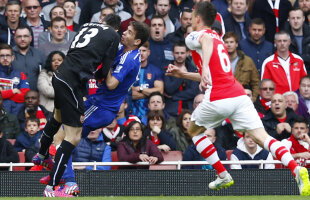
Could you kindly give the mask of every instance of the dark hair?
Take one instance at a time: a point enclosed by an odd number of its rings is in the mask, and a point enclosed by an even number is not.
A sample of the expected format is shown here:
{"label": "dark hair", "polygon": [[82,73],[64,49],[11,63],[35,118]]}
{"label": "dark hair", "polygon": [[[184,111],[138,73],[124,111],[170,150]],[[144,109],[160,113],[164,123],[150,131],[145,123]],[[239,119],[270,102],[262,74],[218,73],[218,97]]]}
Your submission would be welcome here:
{"label": "dark hair", "polygon": [[12,56],[13,54],[12,46],[8,45],[10,44],[4,43],[0,43],[0,50],[6,49],[11,51]]}
{"label": "dark hair", "polygon": [[289,12],[289,14],[293,11],[299,11],[299,9],[302,13],[304,17],[305,16],[303,10],[299,7],[294,7],[296,8],[292,8]]}
{"label": "dark hair", "polygon": [[300,115],[297,115],[297,116],[294,121],[293,123],[293,127],[295,123],[302,123],[306,124],[306,127],[310,127],[309,126],[307,119]]}
{"label": "dark hair", "polygon": [[[122,141],[123,141],[133,148],[135,151],[139,149],[141,150],[141,153],[145,151],[145,148],[144,150],[147,140],[147,136],[144,132],[144,129],[143,124],[137,121],[133,121],[129,123],[127,127],[126,127],[124,131],[125,135]],[[137,145],[136,149],[135,149],[131,140],[129,137],[129,132],[132,126],[138,123],[139,124],[142,131],[142,137],[139,141]]]}
{"label": "dark hair", "polygon": [[27,29],[29,32],[31,37],[32,34],[32,30],[29,26],[24,24],[20,24],[16,29],[15,32],[20,29]]}
{"label": "dark hair", "polygon": [[112,27],[113,29],[118,30],[119,30],[121,22],[121,18],[117,15],[115,14],[110,14],[106,15],[103,19],[103,20],[105,23],[106,24]]}
{"label": "dark hair", "polygon": [[204,2],[200,2],[195,5],[195,10],[194,15],[199,15],[201,17],[204,24],[205,25],[209,27],[211,27],[215,20],[217,14],[217,10],[215,6],[212,3],[203,1]]}
{"label": "dark hair", "polygon": [[22,9],[20,1],[12,0],[10,2],[9,0],[5,6],[5,13],[7,11],[7,7],[11,5],[18,5],[20,8],[19,12],[20,11],[21,14]]}
{"label": "dark hair", "polygon": [[55,18],[51,20],[51,28],[55,22],[57,22],[64,21],[65,23],[65,27],[66,25],[66,20],[63,18],[59,16],[55,17]]}
{"label": "dark hair", "polygon": [[175,42],[173,46],[173,53],[175,49],[175,47],[185,47],[187,52],[189,50],[184,41],[180,40],[182,41]]}
{"label": "dark hair", "polygon": [[187,109],[183,109],[179,115],[178,116],[176,121],[176,125],[183,131],[185,131],[185,130],[182,123],[184,115],[186,114],[190,114],[191,116],[192,112],[191,111]]}
{"label": "dark hair", "polygon": [[160,96],[162,99],[163,103],[165,103],[165,98],[164,97],[160,92],[156,91],[157,92],[152,92],[149,97],[149,101],[148,104],[150,101],[151,97],[156,96]]}
{"label": "dark hair", "polygon": [[247,85],[243,85],[243,88],[246,89],[251,90],[252,92],[252,90],[251,86],[246,84]]}
{"label": "dark hair", "polygon": [[265,28],[265,24],[264,21],[260,18],[255,18],[251,20],[250,26],[252,26],[254,24],[259,25],[263,25]]}
{"label": "dark hair", "polygon": [[142,22],[135,21],[131,21],[130,24],[134,28],[135,32],[135,39],[140,39],[141,41],[139,45],[137,46],[140,47],[149,39],[150,31],[149,26]]}
{"label": "dark hair", "polygon": [[165,116],[163,112],[164,111],[159,110],[159,111],[157,110],[155,111],[150,111],[147,116],[147,127],[150,131],[151,129],[149,122],[150,120],[155,119],[161,119],[162,121],[162,125],[161,129],[165,130],[166,128],[166,121]]}
{"label": "dark hair", "polygon": [[46,69],[48,73],[49,72],[51,71],[52,73],[52,60],[54,55],[56,54],[60,55],[63,59],[65,58],[65,54],[63,52],[59,51],[52,51],[48,56],[45,63],[44,69]]}
{"label": "dark hair", "polygon": [[39,127],[40,127],[40,121],[37,117],[31,116],[27,118],[26,117],[25,124],[25,128],[27,126],[28,122],[36,122]]}
{"label": "dark hair", "polygon": [[165,20],[163,19],[164,18],[159,15],[155,15],[157,14],[153,15],[150,21],[152,22],[153,19],[161,19],[163,21],[164,27],[166,27]]}
{"label": "dark hair", "polygon": [[236,33],[232,32],[226,32],[224,36],[223,37],[224,42],[225,40],[232,37],[233,39],[234,37],[235,42],[238,43],[239,41],[238,35]]}
{"label": "dark hair", "polygon": [[52,11],[57,8],[59,8],[63,9],[65,18],[66,16],[66,11],[63,7],[59,6],[55,6],[50,10],[49,14],[50,20],[52,17]]}
{"label": "dark hair", "polygon": [[187,12],[188,13],[192,13],[192,9],[187,8],[183,8],[185,9],[181,12],[180,17],[181,18],[182,18],[184,13]]}
{"label": "dark hair", "polygon": [[310,75],[306,75],[304,76],[300,79],[299,84],[299,86],[304,79],[309,79],[310,81]]}
{"label": "dark hair", "polygon": [[65,2],[63,3],[69,2],[73,3],[76,7],[75,1],[76,0],[65,0]]}

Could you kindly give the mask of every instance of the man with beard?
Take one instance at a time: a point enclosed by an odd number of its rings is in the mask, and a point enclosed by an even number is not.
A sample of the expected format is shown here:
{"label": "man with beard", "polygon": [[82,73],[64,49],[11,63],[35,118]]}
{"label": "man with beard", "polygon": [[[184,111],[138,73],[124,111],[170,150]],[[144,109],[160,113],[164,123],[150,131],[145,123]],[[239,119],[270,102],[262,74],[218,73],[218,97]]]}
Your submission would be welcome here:
{"label": "man with beard", "polygon": [[52,114],[52,113],[47,110],[44,106],[40,105],[39,96],[38,92],[33,90],[29,90],[25,95],[24,100],[24,105],[20,110],[17,116],[17,118],[18,118],[21,130],[24,131],[25,126],[25,122],[26,118],[31,117],[35,117],[39,119],[40,121],[40,130],[42,130],[49,119],[51,118]]}
{"label": "man with beard", "polygon": [[15,59],[13,62],[15,69],[22,71],[26,75],[29,82],[29,86],[31,90],[37,90],[37,82],[39,74],[44,65],[46,57],[45,56],[42,52],[35,48],[31,46],[30,46],[32,39],[31,31],[30,27],[25,25],[26,26],[19,26],[16,30],[15,37],[14,37],[16,45],[13,49],[14,55],[15,55]]}
{"label": "man with beard", "polygon": [[300,7],[304,13],[304,15],[306,19],[304,23],[309,26],[310,26],[310,1],[308,0],[299,0],[298,3],[299,6],[297,7]]}
{"label": "man with beard", "polygon": [[12,48],[10,45],[2,43],[0,46],[0,91],[2,96],[4,100],[3,105],[7,112],[17,115],[20,109],[23,105],[24,100],[24,96],[27,91],[29,91],[29,84],[26,75],[22,72],[13,68],[12,64],[14,57]]}

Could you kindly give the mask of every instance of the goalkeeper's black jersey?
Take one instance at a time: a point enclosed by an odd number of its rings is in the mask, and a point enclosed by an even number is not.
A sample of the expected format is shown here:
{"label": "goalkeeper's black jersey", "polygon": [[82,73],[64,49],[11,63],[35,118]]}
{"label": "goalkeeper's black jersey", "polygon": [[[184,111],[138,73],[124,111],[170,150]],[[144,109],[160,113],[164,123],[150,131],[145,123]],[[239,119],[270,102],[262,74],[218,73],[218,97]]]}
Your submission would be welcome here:
{"label": "goalkeeper's black jersey", "polygon": [[93,76],[93,73],[100,64],[107,58],[112,59],[116,56],[120,39],[119,35],[114,31],[114,29],[106,25],[98,23],[85,23],[80,29],[80,30],[74,38],[72,42],[69,50],[66,57],[61,65],[56,72],[57,76],[62,79],[71,86],[75,87],[76,86],[84,83]]}

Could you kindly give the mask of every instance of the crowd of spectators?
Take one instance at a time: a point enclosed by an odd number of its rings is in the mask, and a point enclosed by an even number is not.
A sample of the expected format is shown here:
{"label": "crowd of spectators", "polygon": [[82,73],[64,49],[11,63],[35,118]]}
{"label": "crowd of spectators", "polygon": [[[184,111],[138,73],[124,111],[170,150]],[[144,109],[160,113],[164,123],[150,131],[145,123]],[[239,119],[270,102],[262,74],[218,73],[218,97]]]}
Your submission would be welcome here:
{"label": "crowd of spectators", "polygon": [[[111,161],[111,152],[117,151],[119,161],[131,162],[146,161],[152,164],[164,161],[160,152],[179,151],[185,154],[183,160],[202,160],[191,140],[188,131],[192,111],[205,99],[203,92],[199,91],[199,82],[165,75],[166,65],[173,64],[184,71],[199,73],[193,61],[191,53],[185,43],[185,38],[192,30],[191,25],[192,9],[198,0],[184,0],[180,1],[164,0],[4,0],[0,2],[0,162],[18,162],[18,152],[24,152],[34,148],[38,143],[42,130],[53,113],[54,90],[51,82],[54,71],[61,65],[80,26],[90,22],[102,23],[103,18],[111,13],[121,16],[120,35],[127,30],[130,21],[140,21],[150,26],[150,39],[140,47],[141,61],[141,68],[137,79],[121,107],[117,116],[110,125],[90,132],[89,136],[83,139],[74,151],[73,161]],[[277,139],[284,140],[296,159],[310,159],[308,128],[310,120],[310,78],[307,74],[310,69],[310,0],[207,0],[214,4],[218,11],[215,22],[212,27],[222,38],[228,51],[233,75],[244,86],[246,93],[252,100],[268,133]],[[222,160],[227,160],[225,150],[234,150],[231,160],[271,159],[270,155],[253,142],[247,135],[233,130],[228,118],[218,128],[204,132],[212,140]],[[96,91],[96,81],[90,80],[85,98]],[[211,166],[187,166],[186,169],[205,169]],[[235,165],[231,168],[246,168],[246,166]],[[104,171],[111,167],[102,167]],[[265,168],[275,168],[270,165]],[[14,145],[9,144],[8,138]]]}

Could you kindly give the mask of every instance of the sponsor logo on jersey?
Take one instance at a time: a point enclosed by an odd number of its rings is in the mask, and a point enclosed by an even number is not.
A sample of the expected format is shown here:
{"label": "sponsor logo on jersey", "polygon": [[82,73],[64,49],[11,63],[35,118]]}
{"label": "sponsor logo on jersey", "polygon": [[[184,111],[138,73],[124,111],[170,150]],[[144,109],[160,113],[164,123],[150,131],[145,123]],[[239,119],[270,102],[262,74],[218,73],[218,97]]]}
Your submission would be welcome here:
{"label": "sponsor logo on jersey", "polygon": [[278,64],[273,64],[273,67],[278,69]]}
{"label": "sponsor logo on jersey", "polygon": [[295,67],[294,66],[293,71],[300,71],[300,68],[299,67]]}

